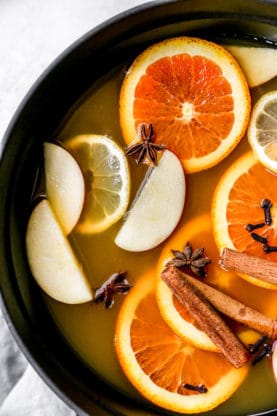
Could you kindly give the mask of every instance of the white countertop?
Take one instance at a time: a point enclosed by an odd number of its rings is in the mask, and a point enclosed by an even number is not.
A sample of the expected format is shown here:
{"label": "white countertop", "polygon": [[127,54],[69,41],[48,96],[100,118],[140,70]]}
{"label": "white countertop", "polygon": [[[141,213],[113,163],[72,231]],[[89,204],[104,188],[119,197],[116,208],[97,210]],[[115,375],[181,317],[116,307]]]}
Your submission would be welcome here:
{"label": "white countertop", "polygon": [[[4,133],[16,109],[29,89],[45,68],[70,44],[95,26],[120,12],[146,2],[141,0],[0,0],[0,145]],[[27,363],[14,342],[0,312],[0,416],[72,416],[76,414],[64,404],[55,396]]]}
{"label": "white countertop", "polygon": [[107,19],[125,10],[146,2],[141,0],[0,0],[0,102],[0,141],[14,112],[24,96],[34,82],[48,65],[68,46],[86,32]]}

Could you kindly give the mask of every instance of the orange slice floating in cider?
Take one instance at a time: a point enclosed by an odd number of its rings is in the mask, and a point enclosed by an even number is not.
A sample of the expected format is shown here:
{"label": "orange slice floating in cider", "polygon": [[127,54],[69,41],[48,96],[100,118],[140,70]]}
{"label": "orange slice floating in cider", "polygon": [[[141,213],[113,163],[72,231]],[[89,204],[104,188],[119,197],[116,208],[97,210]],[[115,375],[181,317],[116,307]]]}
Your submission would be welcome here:
{"label": "orange slice floating in cider", "polygon": [[[212,208],[212,216],[214,236],[217,245],[219,249],[226,247],[250,254],[254,256],[277,261],[277,252],[266,253],[263,242],[257,241],[257,237],[245,229],[247,224],[263,224],[265,221],[265,216],[264,209],[260,206],[263,200],[268,199],[271,205],[270,212],[272,222],[254,231],[256,235],[261,237],[267,241],[269,246],[277,246],[277,176],[269,171],[260,163],[255,159],[252,152],[248,152],[237,160],[227,170],[221,178],[217,186],[213,197]],[[243,278],[256,285],[266,288],[273,289],[277,289],[277,286],[252,277],[247,275],[242,275]]]}
{"label": "orange slice floating in cider", "polygon": [[126,376],[142,395],[155,404],[169,410],[184,413],[196,413],[212,409],[227,400],[236,390],[245,378],[248,372],[248,365],[236,370],[220,353],[201,350],[182,340],[172,331],[161,317],[155,295],[156,286],[155,271],[153,270],[145,274],[135,285],[128,294],[121,307],[117,321],[115,337],[115,347],[119,362]]}
{"label": "orange slice floating in cider", "polygon": [[[275,318],[276,314],[277,291],[265,289],[251,284],[244,280],[234,273],[222,270],[218,263],[219,257],[219,252],[213,238],[211,218],[209,214],[202,214],[185,223],[181,228],[172,235],[165,245],[160,257],[157,272],[157,286],[156,291],[157,301],[162,317],[176,334],[181,338],[199,348],[212,351],[217,351],[218,349],[208,336],[202,331],[196,327],[192,317],[173,294],[166,284],[161,278],[160,275],[166,264],[173,256],[171,249],[182,251],[188,240],[194,250],[201,247],[205,248],[204,255],[209,257],[211,262],[207,267],[207,276],[203,281],[218,289],[246,305],[258,310],[271,318]],[[236,325],[233,329],[237,332],[239,337],[246,345],[252,343],[256,342],[260,335],[254,331]]]}
{"label": "orange slice floating in cider", "polygon": [[231,54],[221,46],[202,39],[186,37],[180,37],[162,41],[148,48],[137,57],[129,69],[122,86],[120,97],[120,120],[124,138],[128,144],[136,137],[138,125],[142,123],[152,123],[155,135],[155,141],[160,144],[164,144],[178,156],[183,163],[186,173],[195,172],[215,165],[230,153],[243,136],[248,124],[251,106],[248,85],[241,68]]}

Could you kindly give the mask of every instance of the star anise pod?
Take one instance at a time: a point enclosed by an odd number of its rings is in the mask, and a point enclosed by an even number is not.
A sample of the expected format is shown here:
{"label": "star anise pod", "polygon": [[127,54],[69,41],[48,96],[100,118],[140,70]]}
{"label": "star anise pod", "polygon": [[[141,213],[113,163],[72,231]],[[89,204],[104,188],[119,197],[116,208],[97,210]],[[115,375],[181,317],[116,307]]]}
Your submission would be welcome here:
{"label": "star anise pod", "polygon": [[117,293],[122,294],[126,294],[130,290],[131,286],[126,278],[127,272],[118,272],[113,274],[103,283],[101,287],[96,290],[94,300],[97,303],[103,301],[106,309],[111,308],[114,303],[113,296]]}
{"label": "star anise pod", "polygon": [[204,247],[193,250],[189,242],[187,242],[183,251],[182,252],[177,250],[171,250],[174,258],[169,261],[168,264],[172,265],[180,269],[184,269],[189,267],[192,272],[199,277],[203,277],[207,276],[205,268],[211,261],[209,257],[203,257],[204,251]]}
{"label": "star anise pod", "polygon": [[167,147],[162,144],[160,145],[153,142],[154,136],[153,127],[151,123],[147,124],[143,123],[138,126],[138,132],[139,142],[138,142],[127,147],[126,152],[126,156],[134,156],[137,164],[139,164],[145,161],[145,159],[148,159],[150,163],[156,165],[157,163],[157,151],[162,151]]}

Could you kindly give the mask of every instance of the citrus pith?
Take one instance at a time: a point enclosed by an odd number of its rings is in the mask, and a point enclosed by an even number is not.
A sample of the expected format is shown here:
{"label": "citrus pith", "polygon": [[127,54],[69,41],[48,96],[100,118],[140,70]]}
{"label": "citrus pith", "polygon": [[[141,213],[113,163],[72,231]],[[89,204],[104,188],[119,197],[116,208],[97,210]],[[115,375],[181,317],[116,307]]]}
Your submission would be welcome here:
{"label": "citrus pith", "polygon": [[[151,271],[140,279],[131,290],[121,306],[116,327],[115,340],[115,348],[121,366],[126,376],[142,395],[155,404],[169,410],[184,413],[195,413],[212,409],[228,399],[235,391],[248,374],[248,365],[237,370],[223,358],[220,353],[199,350],[181,340],[167,325],[160,315],[155,296],[155,284],[154,271]],[[187,389],[186,384],[194,386],[202,385],[207,388],[207,393],[201,393]]]}
{"label": "citrus pith", "polygon": [[202,39],[186,37],[180,37],[165,40],[151,46],[139,55],[130,67],[122,85],[120,97],[120,120],[125,142],[130,143],[136,136],[136,131],[139,123],[152,123],[157,143],[166,144],[170,150],[174,151],[183,163],[186,173],[195,172],[213,166],[229,154],[243,136],[248,123],[250,111],[250,99],[248,85],[243,73],[237,62],[227,50],[220,46]]}

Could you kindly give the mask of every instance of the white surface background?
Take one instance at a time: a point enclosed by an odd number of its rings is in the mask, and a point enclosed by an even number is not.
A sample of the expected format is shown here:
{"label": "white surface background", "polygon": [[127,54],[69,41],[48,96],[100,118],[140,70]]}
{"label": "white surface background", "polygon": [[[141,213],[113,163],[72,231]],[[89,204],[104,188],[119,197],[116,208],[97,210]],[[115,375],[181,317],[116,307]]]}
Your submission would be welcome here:
{"label": "white surface background", "polygon": [[[146,2],[139,0],[0,0],[0,143],[9,122],[18,106],[30,87],[48,65],[68,46],[86,32],[105,20],[120,12]],[[40,379],[19,351],[11,336],[0,312],[0,416],[75,416],[74,412],[61,402]]]}

